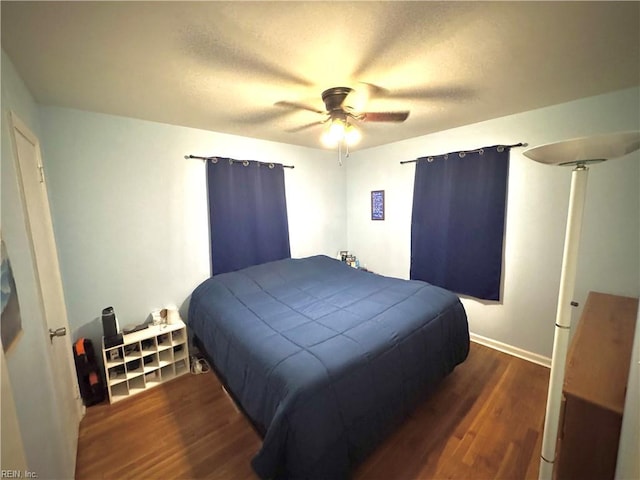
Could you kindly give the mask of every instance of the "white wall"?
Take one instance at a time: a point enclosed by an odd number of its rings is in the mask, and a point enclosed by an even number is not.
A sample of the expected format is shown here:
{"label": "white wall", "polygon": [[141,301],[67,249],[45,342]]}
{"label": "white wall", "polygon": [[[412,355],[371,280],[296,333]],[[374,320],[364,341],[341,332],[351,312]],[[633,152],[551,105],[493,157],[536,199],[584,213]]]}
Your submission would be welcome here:
{"label": "white wall", "polygon": [[[347,161],[347,223],[348,247],[371,269],[382,274],[408,278],[410,263],[410,226],[415,165],[398,162],[424,156],[497,144],[527,143],[531,146],[600,133],[640,129],[640,89],[634,88],[479,123],[353,153]],[[569,195],[571,169],[543,165],[524,158],[522,147],[511,150],[506,228],[503,299],[500,303],[482,302],[468,298],[462,299],[469,317],[470,332],[543,357],[550,357]],[[640,219],[638,213],[640,194],[640,152],[621,159],[591,166],[579,261],[575,300],[583,304],[590,290],[637,297],[640,293]],[[370,221],[370,190],[385,190],[386,209],[384,221]],[[574,320],[581,311],[581,307],[574,312]]]}
{"label": "white wall", "polygon": [[21,202],[12,149],[9,116],[11,109],[40,137],[40,127],[38,119],[38,107],[7,56],[2,51],[2,101],[1,214],[1,229],[13,270],[20,306],[23,334],[6,355],[6,362],[15,401],[17,416],[28,467],[41,478],[64,478],[70,475],[60,460],[67,457],[62,449],[65,443],[59,423],[59,416],[52,382],[54,378],[46,351],[48,338],[35,275],[34,261],[29,244]]}
{"label": "white wall", "polygon": [[284,170],[290,231],[291,254],[294,258],[322,253],[333,255],[346,246],[346,226],[344,173],[330,152],[127,118],[53,107],[41,107],[44,161],[70,321],[74,336],[85,336],[100,344],[102,328],[99,318],[102,308],[113,304],[121,326],[141,324],[153,309],[175,302],[186,313],[185,301],[195,287],[209,276],[210,269],[205,167],[204,161],[183,158],[189,154],[204,156],[212,155],[277,162],[296,167]]}

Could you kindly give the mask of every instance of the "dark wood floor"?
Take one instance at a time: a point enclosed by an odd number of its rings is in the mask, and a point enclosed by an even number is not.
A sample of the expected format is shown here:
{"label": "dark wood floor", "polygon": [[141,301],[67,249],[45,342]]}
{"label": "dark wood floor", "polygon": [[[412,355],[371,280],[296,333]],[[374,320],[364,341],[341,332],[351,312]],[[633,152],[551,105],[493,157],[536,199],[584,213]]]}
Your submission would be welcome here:
{"label": "dark wood floor", "polygon": [[[413,415],[354,472],[354,479],[525,479],[537,477],[546,392],[549,373],[548,369],[473,343],[469,358],[446,379],[436,393],[415,411]],[[235,409],[213,374],[185,376],[113,405],[103,404],[88,408],[80,427],[76,479],[108,478],[165,479],[256,479],[249,462],[262,443],[244,416]]]}

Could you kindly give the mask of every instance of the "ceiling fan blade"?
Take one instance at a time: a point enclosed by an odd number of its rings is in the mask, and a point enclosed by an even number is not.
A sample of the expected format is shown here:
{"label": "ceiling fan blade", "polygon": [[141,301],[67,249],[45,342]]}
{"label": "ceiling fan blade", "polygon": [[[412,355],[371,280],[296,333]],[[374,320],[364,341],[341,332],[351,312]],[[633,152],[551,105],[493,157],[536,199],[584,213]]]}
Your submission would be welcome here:
{"label": "ceiling fan blade", "polygon": [[473,98],[474,92],[470,89],[463,87],[446,86],[444,87],[438,87],[412,88],[396,90],[392,92],[388,92],[385,97],[392,99],[423,100],[448,100],[459,101]]}
{"label": "ceiling fan blade", "polygon": [[359,115],[358,119],[365,122],[403,122],[408,118],[410,111],[397,111],[395,112],[365,112]]}
{"label": "ceiling fan blade", "polygon": [[[229,40],[212,37],[207,31],[189,30],[183,35],[182,42],[187,53],[202,62],[205,67],[215,67],[228,68],[229,59],[233,59],[233,69],[244,73],[252,78],[266,78],[283,83],[312,87],[313,83],[306,79],[267,60],[252,49],[243,49]],[[236,31],[237,38],[244,37]]]}
{"label": "ceiling fan blade", "polygon": [[289,129],[286,129],[287,132],[293,133],[301,131],[312,127],[317,126],[324,124],[327,120],[323,121],[318,121],[307,124]]}
{"label": "ceiling fan blade", "polygon": [[269,111],[258,111],[243,115],[234,116],[231,120],[240,124],[253,125],[263,124],[266,122],[272,122],[294,114],[293,110],[275,110],[273,109]]}
{"label": "ceiling fan blade", "polygon": [[358,82],[358,86],[349,92],[343,103],[344,107],[355,112],[363,111],[370,100],[379,97],[386,97],[390,92],[386,89],[370,83],[364,82]]}
{"label": "ceiling fan blade", "polygon": [[364,89],[355,89],[348,93],[344,100],[342,104],[342,108],[350,111],[357,112],[362,111],[366,106],[370,98],[367,91]]}
{"label": "ceiling fan blade", "polygon": [[273,105],[277,106],[295,109],[300,109],[309,111],[320,114],[326,113],[323,111],[308,105],[296,102],[282,101],[278,101]]}
{"label": "ceiling fan blade", "polygon": [[363,85],[360,88],[366,89],[369,98],[381,97],[385,97],[389,95],[390,91],[385,88],[371,83],[365,82],[359,82],[359,85]]}

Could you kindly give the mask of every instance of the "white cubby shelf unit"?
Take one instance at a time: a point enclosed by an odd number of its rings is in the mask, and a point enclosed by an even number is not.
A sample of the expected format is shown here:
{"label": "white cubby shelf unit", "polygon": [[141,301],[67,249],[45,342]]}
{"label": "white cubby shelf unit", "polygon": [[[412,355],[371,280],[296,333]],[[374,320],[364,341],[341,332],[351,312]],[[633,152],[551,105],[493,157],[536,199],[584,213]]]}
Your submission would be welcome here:
{"label": "white cubby shelf unit", "polygon": [[102,349],[105,375],[110,403],[113,403],[190,372],[187,331],[185,324],[180,320],[178,323],[165,325],[151,325],[143,330],[123,335],[123,343],[112,347],[105,347],[103,338]]}

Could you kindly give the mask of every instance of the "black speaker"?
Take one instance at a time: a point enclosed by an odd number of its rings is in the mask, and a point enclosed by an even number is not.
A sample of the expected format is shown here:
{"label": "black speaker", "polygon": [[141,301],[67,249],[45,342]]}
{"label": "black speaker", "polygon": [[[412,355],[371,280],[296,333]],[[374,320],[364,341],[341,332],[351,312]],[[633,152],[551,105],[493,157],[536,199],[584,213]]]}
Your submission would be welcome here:
{"label": "black speaker", "polygon": [[104,336],[108,338],[117,335],[119,332],[118,324],[116,316],[113,307],[108,307],[102,310],[102,320],[103,330]]}

